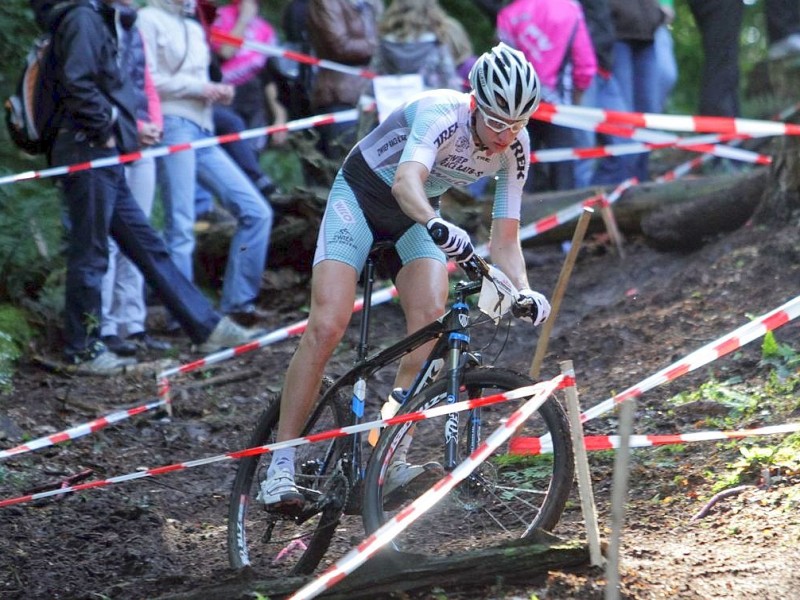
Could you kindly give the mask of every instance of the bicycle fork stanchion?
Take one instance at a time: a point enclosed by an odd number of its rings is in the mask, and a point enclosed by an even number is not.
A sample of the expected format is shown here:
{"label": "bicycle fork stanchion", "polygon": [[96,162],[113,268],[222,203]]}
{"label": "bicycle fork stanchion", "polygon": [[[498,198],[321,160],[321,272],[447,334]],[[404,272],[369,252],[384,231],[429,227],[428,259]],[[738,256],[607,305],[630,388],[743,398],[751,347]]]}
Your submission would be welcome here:
{"label": "bicycle fork stanchion", "polygon": [[542,362],[548,346],[550,336],[573,268],[591,217],[594,211],[589,207],[584,207],[575,229],[570,248],[556,284],[551,301],[551,313],[543,325],[532,362],[529,374],[535,380],[539,378]]}
{"label": "bicycle fork stanchion", "polygon": [[[459,296],[453,307],[453,317],[460,324],[460,328],[449,333],[450,346],[448,361],[448,383],[447,404],[454,404],[458,395],[461,379],[464,369],[464,350],[470,339],[466,326],[468,322],[468,309],[463,296]],[[459,461],[458,453],[459,417],[458,413],[449,413],[447,420],[445,430],[445,471],[450,472],[455,468]]]}
{"label": "bicycle fork stanchion", "polygon": [[611,532],[606,569],[606,577],[605,600],[618,600],[620,596],[619,586],[620,582],[619,561],[621,534],[624,523],[625,507],[627,496],[628,479],[630,456],[630,441],[633,425],[636,400],[632,397],[621,404],[619,425],[620,447],[616,452],[614,464],[611,500]]}
{"label": "bicycle fork stanchion", "polygon": [[[568,416],[570,424],[570,431],[573,447],[582,511],[587,531],[587,539],[590,555],[590,561],[593,566],[602,566],[604,562],[600,546],[600,538],[596,507],[594,501],[587,453],[584,438],[583,428],[580,418],[580,408],[575,384],[565,389]],[[560,363],[562,375],[574,381],[574,371],[572,361],[567,360]]]}

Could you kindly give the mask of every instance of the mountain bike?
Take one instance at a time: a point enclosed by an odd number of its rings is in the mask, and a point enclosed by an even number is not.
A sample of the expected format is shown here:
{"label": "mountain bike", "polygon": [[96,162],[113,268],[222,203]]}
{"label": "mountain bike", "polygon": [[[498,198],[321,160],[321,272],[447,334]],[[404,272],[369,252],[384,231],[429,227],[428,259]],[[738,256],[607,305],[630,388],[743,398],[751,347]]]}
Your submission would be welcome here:
{"label": "mountain bike", "polygon": [[[445,420],[433,419],[386,427],[372,450],[361,433],[297,447],[296,484],[306,500],[303,508],[291,514],[266,509],[255,500],[269,462],[262,454],[241,458],[233,485],[228,514],[228,550],[230,565],[238,569],[250,567],[279,576],[311,573],[322,560],[338,530],[347,549],[363,539],[363,533],[348,515],[361,515],[364,529],[370,534],[425,490],[411,489],[386,494],[386,473],[400,447],[411,464],[426,464],[434,460],[450,471],[517,408],[517,402],[505,402],[450,415]],[[533,384],[530,377],[504,368],[483,366],[481,354],[470,350],[470,330],[479,323],[496,322],[514,308],[514,289],[502,273],[477,256],[461,266],[469,278],[455,284],[449,308],[442,317],[386,348],[369,355],[369,330],[375,263],[373,251],[363,271],[363,306],[356,364],[334,381],[325,377],[315,408],[304,429],[305,436],[360,423],[364,419],[366,383],[376,373],[425,343],[435,341],[433,348],[409,389],[402,394],[400,414],[424,410],[440,403],[479,398]],[[515,435],[551,439],[553,452],[530,457],[510,451],[509,443],[502,447],[446,497],[393,541],[393,551],[399,555],[434,555],[491,546],[504,540],[531,536],[536,528],[553,529],[561,516],[572,485],[574,465],[566,415],[557,397],[551,396]],[[248,448],[276,442],[280,398],[275,397],[268,404],[258,420]],[[490,314],[474,317],[467,299],[479,293]]]}

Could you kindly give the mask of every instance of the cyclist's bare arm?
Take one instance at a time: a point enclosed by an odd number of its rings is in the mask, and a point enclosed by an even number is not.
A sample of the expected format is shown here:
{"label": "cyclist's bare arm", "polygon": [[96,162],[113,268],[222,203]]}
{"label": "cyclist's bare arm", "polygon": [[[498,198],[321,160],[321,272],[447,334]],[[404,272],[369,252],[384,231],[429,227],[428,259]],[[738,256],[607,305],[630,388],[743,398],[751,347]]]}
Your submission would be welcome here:
{"label": "cyclist's bare arm", "polygon": [[392,192],[402,211],[416,222],[425,225],[430,219],[435,218],[436,214],[427,197],[424,190],[424,184],[430,172],[424,164],[414,161],[408,161],[400,164],[397,169],[392,187]]}
{"label": "cyclist's bare arm", "polygon": [[491,237],[491,254],[492,260],[509,278],[518,290],[529,288],[524,258],[523,257],[519,237],[519,220],[510,218],[497,218],[492,221]]}

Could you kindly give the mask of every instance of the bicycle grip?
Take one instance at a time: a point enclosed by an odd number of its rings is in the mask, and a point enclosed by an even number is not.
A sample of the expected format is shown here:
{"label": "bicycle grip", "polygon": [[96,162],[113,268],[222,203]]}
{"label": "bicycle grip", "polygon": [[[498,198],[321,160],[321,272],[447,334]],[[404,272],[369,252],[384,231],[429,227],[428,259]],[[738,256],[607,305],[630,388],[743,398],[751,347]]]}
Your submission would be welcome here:
{"label": "bicycle grip", "polygon": [[442,245],[447,241],[449,233],[447,228],[444,224],[440,223],[434,223],[427,229],[429,234],[433,240],[437,245]]}

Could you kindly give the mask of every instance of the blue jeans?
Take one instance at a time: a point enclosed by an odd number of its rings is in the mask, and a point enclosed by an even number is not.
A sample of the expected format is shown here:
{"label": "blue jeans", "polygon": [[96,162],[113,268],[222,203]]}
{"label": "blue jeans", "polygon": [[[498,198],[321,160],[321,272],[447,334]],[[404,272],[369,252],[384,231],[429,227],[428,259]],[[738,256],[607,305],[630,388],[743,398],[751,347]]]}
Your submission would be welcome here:
{"label": "blue jeans", "polygon": [[[625,179],[624,174],[630,170],[633,158],[629,156],[620,156],[616,157],[606,157],[599,161],[583,160],[577,162],[575,170],[575,183],[577,188],[618,183]],[[597,74],[581,99],[582,106],[599,108],[616,111],[624,111],[626,106],[618,83],[613,75],[607,78]],[[594,131],[576,130],[576,147],[591,147],[602,144],[629,143],[628,139],[601,135],[596,135]]]}
{"label": "blue jeans", "polygon": [[[102,279],[107,270],[109,253],[108,244],[109,233],[121,250],[138,268],[195,344],[205,341],[221,319],[209,301],[175,266],[162,239],[154,229],[131,193],[122,165],[108,167],[76,172],[61,178],[63,196],[69,222],[66,258],[67,262],[65,301],[65,353],[68,358],[88,359],[97,354],[97,343],[100,333]],[[51,160],[53,164],[72,164],[116,156],[118,150],[90,146],[85,140],[76,140],[74,132],[62,132],[54,142]]]}
{"label": "blue jeans", "polygon": [[[635,42],[617,41],[614,45],[614,57],[613,78],[618,84],[625,111],[655,113],[660,112],[659,77],[656,60],[655,47],[654,42]],[[643,182],[649,179],[648,165],[649,153],[627,156],[624,160],[612,162],[603,159],[598,167],[595,177],[595,184],[615,184],[634,176]]]}
{"label": "blue jeans", "polygon": [[[272,209],[229,155],[217,145],[192,151],[178,152],[159,159],[159,180],[165,212],[165,237],[171,256],[182,273],[191,280],[193,276],[193,256],[195,245],[194,227],[195,219],[195,183],[199,183],[218,198],[223,207],[237,220],[237,229],[232,239],[222,287],[221,312],[228,313],[245,309],[255,301],[259,292],[262,274],[266,264],[269,240],[273,219]],[[164,144],[170,145],[195,141],[213,135],[195,123],[181,117],[164,116]]]}
{"label": "blue jeans", "polygon": [[657,112],[664,112],[669,97],[678,79],[678,67],[674,52],[674,42],[669,28],[665,25],[661,25],[656,31],[654,41],[658,75],[659,87],[658,97],[660,101],[660,106]]}
{"label": "blue jeans", "polygon": [[[259,162],[259,152],[267,149],[266,136],[259,138],[233,141],[222,145],[225,152],[233,158],[237,165],[260,190],[272,182],[268,175],[263,171]],[[243,118],[229,106],[214,106],[213,113],[215,135],[224,135],[243,131],[248,128]],[[210,211],[213,207],[213,197],[202,185],[198,185],[196,193],[196,213],[200,214]]]}
{"label": "blue jeans", "polygon": [[[101,336],[116,335],[125,337],[145,331],[147,310],[144,295],[144,278],[134,264],[120,252],[114,239],[109,239],[109,258],[108,269],[103,279],[102,288],[102,311]],[[126,180],[133,196],[148,219],[150,218],[155,192],[156,167],[154,158],[150,157],[129,163],[125,167]]]}

